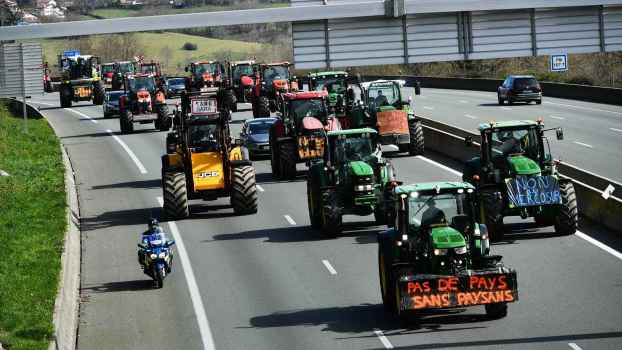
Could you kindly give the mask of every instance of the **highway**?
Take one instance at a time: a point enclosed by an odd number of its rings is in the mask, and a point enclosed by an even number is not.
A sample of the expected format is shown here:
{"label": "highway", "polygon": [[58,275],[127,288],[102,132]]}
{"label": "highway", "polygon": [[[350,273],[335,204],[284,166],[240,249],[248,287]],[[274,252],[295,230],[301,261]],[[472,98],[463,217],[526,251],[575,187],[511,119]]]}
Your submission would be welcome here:
{"label": "highway", "polygon": [[555,132],[551,130],[549,139],[553,156],[565,162],[596,173],[620,183],[622,182],[622,168],[618,162],[621,158],[619,153],[622,142],[622,106],[617,106],[554,98],[544,96],[542,105],[519,103],[510,106],[506,103],[502,106],[498,106],[496,92],[486,92],[422,88],[422,95],[415,96],[412,88],[405,88],[404,94],[414,96],[416,114],[478,133],[478,125],[492,120],[499,121],[525,119],[534,120],[541,116],[548,127],[563,127],[565,139],[561,141],[556,141]]}
{"label": "highway", "polygon": [[[383,227],[373,226],[373,218],[346,217],[346,232],[338,239],[326,239],[310,229],[302,164],[295,182],[274,182],[269,172],[269,160],[254,161],[259,187],[259,213],[248,216],[234,216],[225,199],[214,202],[194,201],[191,218],[162,226],[177,238],[175,263],[163,289],[153,290],[151,280],[140,271],[136,258],[136,243],[150,216],[160,216],[160,157],[164,149],[165,134],[144,126],[132,135],[120,135],[117,118],[103,119],[101,107],[82,103],[70,109],[58,109],[58,95],[52,94],[34,100],[56,131],[72,160],[79,194],[82,235],[82,287],[78,349],[526,349],[619,349],[622,342],[622,245],[612,233],[582,221],[578,235],[557,237],[551,228],[534,229],[527,225],[514,224],[507,240],[493,245],[493,251],[504,256],[504,262],[518,270],[519,301],[509,306],[509,315],[502,320],[485,320],[483,307],[427,313],[407,326],[384,314],[379,291],[376,234]],[[609,127],[622,129],[617,115],[557,106],[548,98],[543,106],[513,106],[507,111],[495,106],[479,106],[497,102],[483,93],[425,89],[416,100],[418,112],[472,130],[479,122],[463,116],[471,113],[484,122],[490,117],[527,118],[541,111],[549,124],[548,114],[567,118],[565,146],[553,143],[552,148],[572,163],[614,178],[622,178],[616,147],[605,148],[615,141],[616,133],[604,138]],[[406,183],[460,179],[460,165],[428,153],[425,157],[391,157],[399,178]],[[235,113],[232,128],[237,134],[243,119],[251,117],[249,111]],[[590,143],[594,149],[574,145],[573,140]],[[591,132],[591,126],[603,126],[603,130]],[[563,102],[584,106],[585,102]]]}

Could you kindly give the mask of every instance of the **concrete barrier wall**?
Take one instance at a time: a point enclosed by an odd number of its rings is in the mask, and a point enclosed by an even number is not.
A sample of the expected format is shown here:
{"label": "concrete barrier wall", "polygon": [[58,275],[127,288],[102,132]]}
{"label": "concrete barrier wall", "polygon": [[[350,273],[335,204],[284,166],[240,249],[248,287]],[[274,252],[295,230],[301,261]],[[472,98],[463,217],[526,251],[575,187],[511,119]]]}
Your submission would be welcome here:
{"label": "concrete barrier wall", "polygon": [[[611,195],[606,201],[602,196],[602,191],[611,183],[618,191],[622,191],[622,184],[617,183],[569,164],[562,163],[557,166],[563,176],[573,181],[577,197],[579,214],[610,229],[622,233],[622,199]],[[462,129],[458,128],[425,118],[420,118],[424,125],[425,148],[460,162],[464,162],[479,154],[479,143],[471,147],[467,147],[464,141],[466,136],[472,136],[474,141],[479,142],[479,136]]]}
{"label": "concrete barrier wall", "polygon": [[[617,105],[622,105],[622,89],[574,84],[570,84],[550,82],[540,82],[542,87],[544,96],[581,100],[593,102]],[[447,89],[470,90],[495,92],[504,80],[496,79],[472,78],[456,78],[401,76],[364,76],[362,80],[391,79],[395,79],[406,80],[408,86],[414,86],[418,80],[422,88],[432,88]]]}

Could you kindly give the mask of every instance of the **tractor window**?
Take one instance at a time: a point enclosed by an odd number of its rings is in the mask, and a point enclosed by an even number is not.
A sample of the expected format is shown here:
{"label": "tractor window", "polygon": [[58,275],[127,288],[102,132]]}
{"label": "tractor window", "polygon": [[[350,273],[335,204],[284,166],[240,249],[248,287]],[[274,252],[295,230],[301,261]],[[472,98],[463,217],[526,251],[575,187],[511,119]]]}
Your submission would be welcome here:
{"label": "tractor window", "polygon": [[322,91],[325,87],[328,93],[343,93],[346,88],[346,84],[344,78],[328,78],[324,79],[316,79],[315,91]]}
{"label": "tractor window", "polygon": [[365,161],[373,156],[374,149],[370,138],[362,137],[352,137],[348,138],[335,140],[335,157],[337,162],[342,164],[351,161]]}
{"label": "tractor window", "polygon": [[296,122],[300,122],[304,117],[314,117],[318,118],[323,121],[327,113],[325,104],[322,99],[306,99],[302,100],[294,100],[290,102],[290,107],[293,117]]}
{"label": "tractor window", "polygon": [[398,87],[394,83],[389,85],[373,85],[369,87],[368,96],[370,104],[375,104],[376,108],[377,107],[392,105],[398,102],[400,96]]}
{"label": "tractor window", "polygon": [[124,63],[120,63],[119,66],[119,72],[124,73],[122,74],[129,73],[133,73],[134,71],[134,67],[132,63],[131,62],[128,62]]}
{"label": "tractor window", "polygon": [[215,63],[203,63],[196,65],[195,72],[198,75],[202,75],[203,73],[218,74],[220,73],[219,65]]}
{"label": "tractor window", "polygon": [[129,83],[129,87],[130,91],[137,91],[143,89],[147,90],[148,91],[155,91],[155,82],[153,78],[151,77],[145,77],[139,78],[141,77],[138,78],[128,79]]}
{"label": "tractor window", "polygon": [[196,149],[196,151],[204,152],[209,151],[218,151],[220,147],[218,127],[216,124],[200,124],[196,125],[189,125],[189,146]]}
{"label": "tractor window", "polygon": [[240,77],[244,75],[249,76],[253,76],[253,69],[251,65],[237,65],[239,66],[235,66],[233,72],[233,76],[234,80],[240,79]]}
{"label": "tractor window", "polygon": [[289,72],[286,66],[269,66],[264,69],[263,74],[263,80],[267,82],[270,82],[274,80],[281,80],[279,79],[288,80],[289,78]]}
{"label": "tractor window", "polygon": [[102,74],[105,74],[113,72],[113,70],[114,70],[112,65],[102,65],[101,70]]}
{"label": "tractor window", "polygon": [[140,69],[141,73],[146,74],[155,74],[156,72],[156,66],[154,65],[141,65]]}
{"label": "tractor window", "polygon": [[420,195],[416,198],[410,197],[409,202],[409,222],[411,226],[418,227],[434,225],[449,225],[453,222],[455,217],[467,215],[469,217],[472,212],[470,206],[465,194],[451,193],[446,193],[435,195]]}
{"label": "tractor window", "polygon": [[536,128],[530,128],[528,129],[504,129],[493,131],[491,137],[492,157],[504,157],[513,154],[523,154],[532,159],[537,160],[539,153],[538,134]]}

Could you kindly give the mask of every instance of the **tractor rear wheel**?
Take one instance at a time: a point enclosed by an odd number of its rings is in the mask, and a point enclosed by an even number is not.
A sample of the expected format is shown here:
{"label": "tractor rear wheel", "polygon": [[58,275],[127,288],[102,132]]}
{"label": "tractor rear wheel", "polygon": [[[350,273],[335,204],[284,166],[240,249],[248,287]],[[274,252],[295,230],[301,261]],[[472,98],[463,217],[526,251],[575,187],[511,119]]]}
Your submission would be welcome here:
{"label": "tractor rear wheel", "polygon": [[156,128],[160,130],[161,131],[167,131],[171,128],[172,120],[173,119],[169,118],[169,111],[168,106],[164,104],[164,105],[159,106],[157,114],[158,114],[158,119],[156,123]]}
{"label": "tractor rear wheel", "polygon": [[279,153],[280,173],[283,179],[292,180],[296,178],[296,163],[296,148],[294,142],[284,142],[279,145]]}
{"label": "tractor rear wheel", "polygon": [[503,220],[503,201],[499,192],[495,191],[482,191],[481,195],[482,199],[481,205],[483,206],[484,215],[483,220],[487,227],[489,234],[490,241],[502,240],[504,231]]}
{"label": "tractor rear wheel", "polygon": [[133,122],[132,117],[132,113],[126,110],[124,110],[121,114],[119,120],[121,133],[123,134],[132,133],[134,130]]}
{"label": "tractor rear wheel", "polygon": [[96,105],[102,105],[104,101],[105,95],[105,89],[103,83],[100,81],[98,81],[94,83],[93,92],[93,104]]}
{"label": "tractor rear wheel", "polygon": [[326,236],[331,237],[335,237],[342,232],[342,216],[338,201],[337,194],[335,191],[327,191],[322,194],[322,231]]}
{"label": "tractor rear wheel", "polygon": [[504,317],[507,316],[507,311],[508,307],[507,303],[492,303],[490,304],[486,304],[485,307],[486,315],[491,319],[499,319]]}
{"label": "tractor rear wheel", "polygon": [[379,242],[378,249],[379,280],[382,299],[385,310],[390,313],[395,314],[397,313],[397,301],[395,287],[396,284],[393,277],[393,273],[390,268],[392,264],[390,256],[388,254],[388,250],[385,246],[387,243],[383,241]]}
{"label": "tractor rear wheel", "polygon": [[165,215],[170,218],[179,219],[185,218],[189,216],[189,207],[185,174],[182,172],[174,172],[172,171],[163,173],[163,210]]}
{"label": "tractor rear wheel", "polygon": [[274,131],[272,128],[270,131],[270,153],[271,157],[270,161],[271,165],[271,170],[273,178],[278,179],[281,177],[279,159],[280,159],[279,152],[279,145],[274,136]]}
{"label": "tractor rear wheel", "polygon": [[317,229],[321,228],[322,220],[320,207],[321,205],[321,196],[319,187],[316,182],[313,181],[310,175],[308,175],[307,182],[307,192],[308,208],[309,216],[312,228]]}
{"label": "tractor rear wheel", "polygon": [[241,215],[252,214],[257,212],[258,202],[256,185],[255,172],[253,166],[246,166],[234,167],[232,170],[232,185],[230,201],[235,213]]}
{"label": "tractor rear wheel", "polygon": [[409,155],[413,156],[416,155],[424,155],[424,137],[422,125],[421,121],[409,121],[410,144],[409,145]]}
{"label": "tractor rear wheel", "polygon": [[61,86],[59,90],[60,102],[61,108],[70,108],[72,104],[71,95],[71,91],[69,87],[65,86]]}
{"label": "tractor rear wheel", "polygon": [[253,103],[253,108],[254,112],[256,112],[255,118],[270,117],[269,101],[267,97],[263,96],[261,96],[256,99],[254,105]]}
{"label": "tractor rear wheel", "polygon": [[382,210],[382,208],[376,207],[374,210],[375,225],[383,225],[387,224],[387,216],[384,210]]}
{"label": "tractor rear wheel", "polygon": [[556,233],[563,235],[570,235],[576,233],[578,222],[578,217],[577,202],[574,187],[572,183],[562,183],[560,186],[560,191],[562,202],[560,209],[554,223]]}

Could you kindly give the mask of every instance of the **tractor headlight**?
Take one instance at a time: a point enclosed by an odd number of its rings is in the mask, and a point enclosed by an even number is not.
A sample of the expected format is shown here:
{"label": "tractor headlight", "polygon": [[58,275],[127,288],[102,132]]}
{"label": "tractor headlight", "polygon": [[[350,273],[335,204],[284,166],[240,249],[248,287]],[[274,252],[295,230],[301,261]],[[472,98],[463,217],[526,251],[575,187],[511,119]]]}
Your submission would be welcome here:
{"label": "tractor headlight", "polygon": [[434,249],[434,255],[439,256],[443,256],[447,255],[448,251],[448,249]]}
{"label": "tractor headlight", "polygon": [[464,247],[455,248],[455,253],[458,254],[466,254],[467,250],[466,246],[462,246]]}
{"label": "tractor headlight", "polygon": [[151,255],[150,253],[150,257],[152,260],[157,258],[157,255],[152,253]]}
{"label": "tractor headlight", "polygon": [[366,191],[372,191],[373,187],[371,184],[366,184],[368,185],[359,185],[355,186],[355,191],[361,192]]}
{"label": "tractor headlight", "polygon": [[402,237],[402,241],[406,241],[408,240],[408,236],[407,234],[403,234]]}
{"label": "tractor headlight", "polygon": [[164,259],[166,257],[166,253],[165,252],[161,252],[158,257],[162,259]]}

